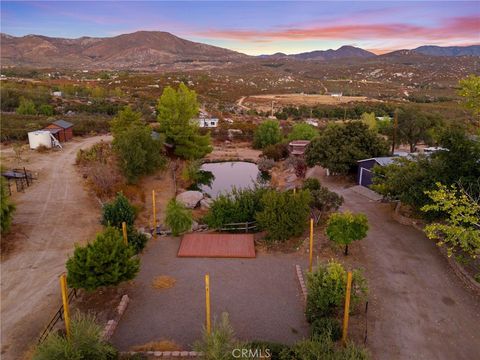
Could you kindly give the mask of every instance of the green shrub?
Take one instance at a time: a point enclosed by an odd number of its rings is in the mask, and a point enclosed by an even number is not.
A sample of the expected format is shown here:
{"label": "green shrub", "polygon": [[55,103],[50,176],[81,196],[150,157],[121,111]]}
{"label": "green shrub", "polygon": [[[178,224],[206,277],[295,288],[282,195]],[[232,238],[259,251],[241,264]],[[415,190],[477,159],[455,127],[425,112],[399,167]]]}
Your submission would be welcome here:
{"label": "green shrub", "polygon": [[166,216],[165,220],[166,224],[171,230],[173,235],[177,236],[184,232],[189,230],[192,226],[193,220],[191,212],[181,203],[175,200],[177,199],[171,199],[167,205],[166,212]]}
{"label": "green shrub", "polygon": [[52,106],[47,104],[41,104],[38,109],[38,113],[46,116],[50,116],[54,115],[54,110]]}
{"label": "green shrub", "polygon": [[279,143],[277,144],[267,145],[263,150],[262,155],[267,158],[272,159],[275,161],[278,161],[284,159],[288,157],[289,153],[288,145],[285,143]]}
{"label": "green shrub", "polygon": [[67,260],[66,267],[68,272],[67,277],[68,285],[73,288],[82,288],[88,291],[96,289],[101,286],[119,285],[119,283],[133,279],[139,270],[139,260],[133,257],[135,253],[133,248],[129,246],[125,246],[121,232],[117,229],[112,227],[107,227],[103,232],[98,234],[95,240],[85,246],[76,246],[73,256]]}
{"label": "green shrub", "polygon": [[[344,301],[346,288],[347,272],[341,264],[333,260],[325,265],[321,265],[312,273],[307,274],[307,286],[308,290],[306,310],[307,321],[311,323],[320,318],[335,316],[342,308]],[[366,297],[367,292],[366,281],[357,269],[353,273],[351,303],[353,307]]]}
{"label": "green shrub", "polygon": [[344,200],[343,197],[325,187],[320,186],[320,188],[315,190],[311,190],[311,199],[310,206],[313,208],[318,210],[323,213],[331,210],[336,211],[342,205]]}
{"label": "green shrub", "polygon": [[194,347],[196,351],[203,352],[205,360],[230,360],[234,359],[232,352],[238,345],[234,337],[234,332],[230,324],[228,314],[226,313],[222,313],[220,323],[215,321],[210,334],[208,334],[205,328],[203,332],[202,340],[195,343]]}
{"label": "green shrub", "polygon": [[10,197],[8,190],[8,186],[7,181],[3,176],[0,176],[0,193],[1,211],[0,216],[1,234],[7,233],[10,229],[14,211],[15,211],[15,205],[11,202]]}
{"label": "green shrub", "polygon": [[266,191],[266,189],[259,187],[252,189],[239,189],[233,188],[229,194],[222,194],[215,199],[211,205],[208,212],[204,218],[204,222],[211,228],[215,229],[222,228],[225,224],[232,223],[250,222],[255,220],[256,213],[262,209],[261,200]]}
{"label": "green shrub", "polygon": [[118,352],[114,347],[102,339],[102,327],[97,324],[94,317],[77,313],[73,318],[71,324],[71,336],[69,340],[64,336],[57,333],[52,333],[47,337],[45,341],[38,346],[33,356],[33,360],[82,360],[86,359],[97,360],[113,360],[118,358]]}
{"label": "green shrub", "polygon": [[254,135],[253,144],[254,148],[263,149],[267,146],[276,144],[282,141],[283,136],[278,120],[265,120],[259,125],[255,131]]}
{"label": "green shrub", "polygon": [[341,338],[342,334],[342,330],[339,322],[336,318],[332,317],[322,317],[314,320],[311,325],[311,333],[312,337],[327,334],[333,341],[337,341]]}
{"label": "green shrub", "polygon": [[183,180],[184,180],[191,183],[196,183],[200,177],[199,172],[200,174],[202,162],[199,160],[192,160],[187,162],[185,167],[182,172],[182,176]]}
{"label": "green shrub", "polygon": [[268,190],[262,197],[261,202],[262,210],[256,213],[256,219],[260,227],[267,231],[267,241],[277,240],[282,241],[289,239],[291,237],[301,235],[308,225],[308,220],[310,212],[309,204],[311,200],[310,192],[307,190],[298,191],[295,195],[292,191],[283,192],[279,192],[275,190]]}
{"label": "green shrub", "polygon": [[319,134],[318,130],[313,126],[306,123],[298,123],[293,126],[292,130],[288,135],[288,139],[289,141],[300,140],[311,140],[318,136]]}
{"label": "green shrub", "polygon": [[326,233],[329,239],[340,245],[345,245],[345,255],[348,255],[348,246],[351,242],[363,239],[367,235],[368,227],[368,220],[366,215],[360,213],[358,214],[353,214],[349,212],[343,213],[335,213],[330,216],[327,223]]}
{"label": "green shrub", "polygon": [[182,171],[182,179],[189,183],[188,190],[199,190],[200,185],[211,185],[215,177],[212,172],[208,171],[201,170],[202,162],[199,160],[190,160]]}
{"label": "green shrub", "polygon": [[135,254],[137,254],[141,252],[145,247],[148,240],[147,235],[136,230],[133,226],[129,226],[128,228],[127,226],[127,237],[129,246],[131,246],[134,250]]}
{"label": "green shrub", "polygon": [[19,105],[17,109],[16,108],[16,113],[20,115],[36,115],[37,113],[34,102],[32,100],[22,97],[21,96]]}
{"label": "green shrub", "polygon": [[289,349],[282,351],[280,358],[282,360],[369,360],[369,353],[364,349],[356,346],[351,342],[347,343],[346,347],[336,347],[330,336],[327,333],[322,335],[313,337],[311,339],[301,340]]}
{"label": "green shrub", "polygon": [[281,352],[289,352],[290,346],[285,344],[273,342],[257,340],[244,344],[243,348],[251,349],[254,351],[257,349],[261,350],[263,355],[266,357],[266,350],[268,350],[270,354],[270,359],[275,360],[280,359]]}
{"label": "green shrub", "polygon": [[308,178],[304,180],[302,189],[307,189],[311,191],[315,190],[319,190],[321,187],[321,185],[318,179],[314,178]]}
{"label": "green shrub", "polygon": [[104,204],[102,211],[103,212],[102,219],[102,224],[106,226],[112,226],[121,229],[122,227],[122,222],[126,222],[127,226],[133,226],[136,216],[136,210],[133,205],[131,205],[127,198],[120,191],[112,202]]}

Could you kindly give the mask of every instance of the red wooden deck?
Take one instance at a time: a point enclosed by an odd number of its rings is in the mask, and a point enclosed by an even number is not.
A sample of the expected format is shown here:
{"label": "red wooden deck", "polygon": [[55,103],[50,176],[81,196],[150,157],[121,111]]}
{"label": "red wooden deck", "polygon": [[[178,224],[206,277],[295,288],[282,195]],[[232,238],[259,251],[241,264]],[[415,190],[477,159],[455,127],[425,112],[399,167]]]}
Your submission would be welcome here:
{"label": "red wooden deck", "polygon": [[183,236],[177,256],[180,257],[208,257],[231,258],[256,258],[254,243],[254,238],[253,234],[235,234],[213,233],[191,233]]}

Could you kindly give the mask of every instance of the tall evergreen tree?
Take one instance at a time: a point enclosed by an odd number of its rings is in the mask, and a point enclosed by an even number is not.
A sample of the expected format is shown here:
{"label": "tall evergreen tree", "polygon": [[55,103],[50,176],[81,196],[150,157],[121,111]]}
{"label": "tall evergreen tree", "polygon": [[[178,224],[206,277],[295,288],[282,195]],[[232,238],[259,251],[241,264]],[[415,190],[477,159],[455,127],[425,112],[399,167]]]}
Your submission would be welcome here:
{"label": "tall evergreen tree", "polygon": [[163,145],[162,141],[152,137],[152,129],[141,120],[141,113],[135,112],[128,106],[120,112],[111,124],[111,130],[114,136],[113,147],[119,157],[120,163],[120,167],[125,176],[130,183],[135,183],[141,175],[152,173],[155,170],[164,166],[166,162],[163,153]]}
{"label": "tall evergreen tree", "polygon": [[212,151],[210,135],[200,135],[198,124],[191,120],[198,115],[198,103],[195,91],[189,90],[187,86],[181,83],[177,91],[167,85],[158,101],[157,107],[158,117],[161,132],[165,134],[166,142],[174,146],[174,151],[176,155],[186,159],[196,159],[201,158]]}

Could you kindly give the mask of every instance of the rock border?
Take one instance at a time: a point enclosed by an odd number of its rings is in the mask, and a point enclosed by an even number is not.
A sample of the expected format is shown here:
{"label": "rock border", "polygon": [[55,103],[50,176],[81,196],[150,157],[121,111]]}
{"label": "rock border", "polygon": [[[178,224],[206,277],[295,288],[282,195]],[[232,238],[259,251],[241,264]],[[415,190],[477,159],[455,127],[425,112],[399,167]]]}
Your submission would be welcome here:
{"label": "rock border", "polygon": [[203,357],[203,353],[199,352],[191,351],[148,351],[144,352],[121,352],[122,355],[128,355],[132,356],[137,355],[149,356],[169,358],[175,357],[188,358]]}
{"label": "rock border", "polygon": [[392,214],[392,218],[399,223],[404,225],[411,226],[418,230],[423,232],[423,229],[419,223],[413,219],[407,217],[401,214],[400,213],[401,202],[397,202],[395,206],[395,208]]}
{"label": "rock border", "polygon": [[216,163],[233,162],[244,162],[256,164],[258,163],[258,160],[256,160],[251,158],[231,157],[233,158],[212,159],[206,158],[202,159],[202,164]]}
{"label": "rock border", "polygon": [[299,265],[295,265],[296,270],[296,274],[300,285],[304,303],[306,306],[307,296],[307,291],[306,284],[304,279],[303,272],[300,266]]}
{"label": "rock border", "polygon": [[[466,287],[475,293],[475,295],[480,296],[480,283],[476,281],[473,277],[464,270],[462,266],[455,261],[451,256],[448,256],[447,251],[443,248],[436,245],[440,253],[446,260],[455,275],[463,282]],[[416,221],[410,218],[404,216],[399,213],[401,203],[397,202],[394,212],[392,214],[392,218],[401,224],[411,226],[418,230],[423,232],[424,230]]]}
{"label": "rock border", "polygon": [[122,297],[119,304],[116,309],[116,314],[115,319],[108,320],[107,324],[106,324],[102,333],[102,338],[106,341],[108,341],[113,335],[119,322],[127,307],[130,300],[128,296],[126,294],[122,296]]}

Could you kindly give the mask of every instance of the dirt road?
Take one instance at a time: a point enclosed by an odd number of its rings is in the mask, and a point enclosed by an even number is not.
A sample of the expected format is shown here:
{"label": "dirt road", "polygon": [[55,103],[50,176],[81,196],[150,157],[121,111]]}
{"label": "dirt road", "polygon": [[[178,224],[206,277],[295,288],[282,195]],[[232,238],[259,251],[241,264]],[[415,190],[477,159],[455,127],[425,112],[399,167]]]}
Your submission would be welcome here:
{"label": "dirt road", "polygon": [[391,206],[374,201],[356,192],[351,188],[338,187],[332,178],[324,178],[319,170],[315,177],[320,177],[324,184],[341,194],[346,199],[342,210],[366,213],[370,227],[367,239],[362,240],[361,247],[365,257],[366,273],[370,288],[369,325],[368,345],[372,352],[374,359],[432,359],[465,360],[476,359],[480,353],[480,301],[468,291],[454,274],[432,241],[427,239],[422,232],[394,221],[391,216]]}
{"label": "dirt road", "polygon": [[17,207],[13,222],[14,233],[10,240],[16,242],[13,251],[1,262],[1,324],[2,360],[19,359],[25,350],[36,338],[61,304],[58,281],[58,276],[63,272],[67,256],[72,253],[74,243],[88,240],[100,229],[99,220],[99,204],[86,192],[81,178],[74,166],[77,151],[102,140],[108,140],[107,135],[74,140],[66,144],[62,151],[28,155],[30,159],[28,168],[39,173],[39,180],[23,193],[15,194],[13,199]]}

